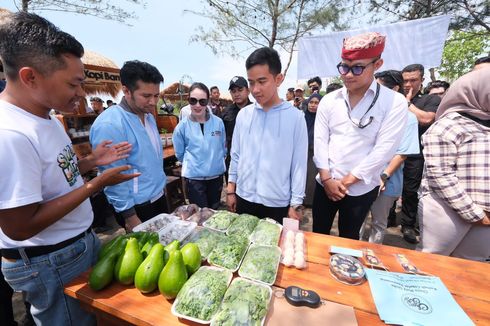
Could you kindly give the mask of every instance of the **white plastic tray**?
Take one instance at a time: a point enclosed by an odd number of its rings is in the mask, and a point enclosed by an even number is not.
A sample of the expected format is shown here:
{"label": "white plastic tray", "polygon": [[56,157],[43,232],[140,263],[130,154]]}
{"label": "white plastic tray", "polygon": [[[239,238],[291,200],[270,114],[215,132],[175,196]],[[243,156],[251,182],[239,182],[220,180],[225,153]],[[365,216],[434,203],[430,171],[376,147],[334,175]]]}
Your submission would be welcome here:
{"label": "white plastic tray", "polygon": [[264,223],[270,223],[278,227],[279,229],[279,233],[277,243],[273,244],[274,245],[278,245],[281,239],[281,235],[283,228],[283,226],[274,220],[269,218],[264,219],[260,220],[255,229],[250,236],[250,241],[253,243],[263,245],[270,245],[268,244],[262,243],[254,241],[254,237],[255,231],[259,225],[259,224]]}
{"label": "white plastic tray", "polygon": [[210,253],[207,260],[210,265],[225,269],[226,269],[233,272],[233,273],[237,272],[241,265],[250,245],[251,244],[248,244],[246,249],[245,249],[243,254],[235,269],[230,269],[226,267],[222,266],[221,266],[210,261],[209,262],[209,257],[211,256],[214,251],[214,250]]}
{"label": "white plastic tray", "polygon": [[251,245],[250,245],[246,254],[242,261],[241,265],[245,262],[246,262],[247,257],[251,251],[255,248],[260,247],[266,247],[276,251],[278,255],[275,263],[275,272],[274,279],[271,283],[255,278],[243,273],[241,268],[242,266],[240,266],[238,273],[239,276],[244,278],[258,282],[266,285],[271,286],[274,284],[277,277],[278,268],[281,258],[282,251],[279,247],[275,246],[259,245],[253,244]]}
{"label": "white plastic tray", "polygon": [[[272,288],[261,283],[255,282],[244,278],[238,277],[234,279],[233,280],[230,286],[228,287],[227,291],[227,293],[230,288],[232,288],[234,283],[240,280],[254,285],[260,287],[265,288],[268,290],[269,294],[265,304],[266,308],[266,311],[268,311],[270,307],[270,303],[272,296]],[[215,326],[215,318],[221,310],[221,305],[220,308],[214,316],[211,322],[211,326]],[[261,321],[261,325],[263,326],[267,317],[267,312],[262,319]],[[226,292],[225,295],[226,297]]]}
{"label": "white plastic tray", "polygon": [[[165,246],[174,240],[182,241],[196,228],[197,224],[194,222],[185,221],[181,220],[175,220],[159,231],[158,230],[159,242]],[[178,229],[183,229],[183,232],[177,232]],[[166,237],[166,240],[161,238]]]}
{"label": "white plastic tray", "polygon": [[[152,232],[157,232],[163,228],[170,223],[179,219],[179,218],[173,215],[164,213],[156,216],[140,224],[133,228],[134,233],[135,232],[141,231]],[[151,225],[160,222],[164,224],[163,226],[154,230],[150,230],[149,227]]]}
{"label": "white plastic tray", "polygon": [[[203,226],[213,230],[218,231],[224,233],[228,230],[229,227],[233,222],[236,218],[236,217],[232,220],[226,229],[218,229],[211,226],[210,225],[210,221],[214,220],[212,215],[210,218],[203,223]],[[216,211],[216,213],[219,213],[223,211],[221,211]],[[233,214],[235,213],[230,213]]]}
{"label": "white plastic tray", "polygon": [[[211,318],[210,320],[203,320],[181,314],[176,311],[176,305],[177,307],[179,301],[177,297],[174,302],[171,308],[171,313],[177,317],[180,318],[186,319],[197,323],[204,324],[210,324],[212,319],[214,316],[219,310],[219,308]],[[227,287],[230,283],[233,277],[233,275],[229,270],[212,266],[203,266],[198,270],[205,269],[215,270],[223,273],[224,272],[228,274]],[[222,300],[224,296],[224,292],[222,297],[221,300]]]}

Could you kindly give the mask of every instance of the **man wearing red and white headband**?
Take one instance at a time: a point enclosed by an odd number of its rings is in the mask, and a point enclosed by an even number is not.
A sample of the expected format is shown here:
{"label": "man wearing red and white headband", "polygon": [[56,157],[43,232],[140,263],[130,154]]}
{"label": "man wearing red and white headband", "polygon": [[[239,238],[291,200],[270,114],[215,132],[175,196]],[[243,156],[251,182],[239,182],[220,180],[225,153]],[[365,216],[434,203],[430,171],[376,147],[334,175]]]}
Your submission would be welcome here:
{"label": "man wearing red and white headband", "polygon": [[374,78],[374,72],[382,66],[383,62],[381,58],[385,43],[385,37],[377,33],[368,33],[344,39],[341,60],[337,67],[345,86],[323,97],[318,109],[315,125],[314,152],[314,160],[319,171],[313,203],[313,231],[329,234],[335,215],[339,211],[339,236],[354,239],[359,239],[359,231],[371,205],[377,196],[381,177],[386,180],[389,176],[382,173],[383,169],[395,153],[403,134],[407,118],[407,101],[402,95],[378,84]]}

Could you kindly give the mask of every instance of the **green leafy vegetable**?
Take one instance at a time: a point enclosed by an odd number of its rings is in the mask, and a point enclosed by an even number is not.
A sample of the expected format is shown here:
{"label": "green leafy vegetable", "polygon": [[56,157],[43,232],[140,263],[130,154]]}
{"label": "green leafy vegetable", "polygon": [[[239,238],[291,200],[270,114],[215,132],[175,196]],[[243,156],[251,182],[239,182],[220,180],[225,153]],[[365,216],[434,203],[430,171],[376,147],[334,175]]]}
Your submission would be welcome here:
{"label": "green leafy vegetable", "polygon": [[255,216],[247,214],[240,214],[234,221],[230,226],[227,231],[227,234],[230,235],[236,234],[240,234],[247,237],[250,236],[257,225],[259,221],[259,218]]}
{"label": "green leafy vegetable", "polygon": [[252,245],[249,249],[244,259],[239,271],[240,276],[259,281],[269,284],[273,284],[275,280],[279,261],[280,260],[281,252],[278,247],[270,246]]}
{"label": "green leafy vegetable", "polygon": [[225,237],[223,241],[219,242],[208,258],[208,262],[214,265],[232,270],[236,270],[240,262],[244,255],[249,243],[247,238],[237,235],[233,235],[231,236]]}
{"label": "green leafy vegetable", "polygon": [[206,221],[204,225],[207,227],[217,230],[222,231],[226,231],[234,220],[235,220],[238,215],[238,214],[226,211],[217,211],[210,219]]}
{"label": "green leafy vegetable", "polygon": [[193,242],[197,244],[200,250],[202,256],[205,260],[218,243],[224,240],[225,236],[223,233],[211,230],[206,228],[201,229],[196,231],[190,236],[186,242]]}
{"label": "green leafy vegetable", "polygon": [[264,245],[271,245],[276,246],[279,240],[281,232],[281,226],[277,224],[269,222],[265,220],[260,220],[250,238],[253,243]]}
{"label": "green leafy vegetable", "polygon": [[267,287],[238,278],[234,280],[225,295],[219,311],[213,320],[212,325],[221,326],[244,326],[248,325],[255,326],[260,326],[262,319],[267,315],[267,306],[270,299],[271,292]]}
{"label": "green leafy vegetable", "polygon": [[219,270],[207,267],[201,267],[184,285],[177,296],[176,302],[175,311],[182,315],[206,321],[210,321],[219,308],[222,299],[227,289],[228,281],[231,277],[231,272],[224,270]]}

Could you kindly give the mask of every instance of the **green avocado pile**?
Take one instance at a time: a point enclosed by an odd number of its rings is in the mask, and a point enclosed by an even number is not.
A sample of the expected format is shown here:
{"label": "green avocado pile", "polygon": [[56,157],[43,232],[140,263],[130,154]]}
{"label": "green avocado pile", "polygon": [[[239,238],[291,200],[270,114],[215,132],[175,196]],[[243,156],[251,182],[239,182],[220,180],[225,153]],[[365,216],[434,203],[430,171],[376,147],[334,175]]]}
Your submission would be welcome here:
{"label": "green avocado pile", "polygon": [[168,299],[174,299],[182,287],[190,276],[198,270],[201,265],[201,254],[198,246],[194,243],[188,243],[181,248],[180,242],[176,240],[164,247],[159,241],[158,233],[152,232],[137,232],[118,236],[103,246],[99,253],[99,259],[89,275],[89,286],[96,291],[101,290],[111,284],[114,279],[121,284],[130,285],[134,283],[135,287],[143,293],[150,293],[158,287],[162,295]]}

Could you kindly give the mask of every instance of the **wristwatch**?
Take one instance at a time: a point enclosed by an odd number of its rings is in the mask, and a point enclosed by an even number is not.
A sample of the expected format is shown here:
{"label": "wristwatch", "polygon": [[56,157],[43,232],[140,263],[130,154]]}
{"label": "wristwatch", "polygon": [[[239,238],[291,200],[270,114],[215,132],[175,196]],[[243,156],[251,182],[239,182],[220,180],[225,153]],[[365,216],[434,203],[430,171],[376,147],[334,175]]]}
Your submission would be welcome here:
{"label": "wristwatch", "polygon": [[293,208],[295,211],[304,210],[304,206],[302,205],[294,205],[290,207]]}
{"label": "wristwatch", "polygon": [[384,182],[385,182],[390,179],[390,175],[385,172],[383,172],[380,176],[381,180]]}

